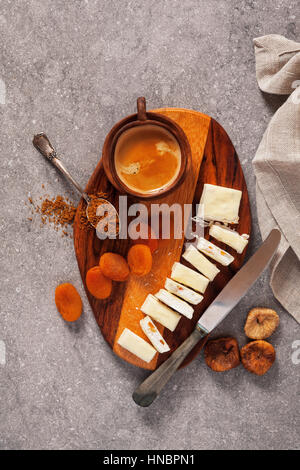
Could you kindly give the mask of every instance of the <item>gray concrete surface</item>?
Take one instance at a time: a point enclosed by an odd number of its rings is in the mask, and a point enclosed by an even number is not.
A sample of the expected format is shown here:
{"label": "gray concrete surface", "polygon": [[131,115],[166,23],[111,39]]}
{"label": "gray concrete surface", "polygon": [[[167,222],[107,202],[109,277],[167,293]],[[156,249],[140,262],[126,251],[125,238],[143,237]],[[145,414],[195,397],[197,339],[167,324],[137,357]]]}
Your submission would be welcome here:
{"label": "gray concrete surface", "polygon": [[[281,326],[271,339],[277,351],[277,361],[266,376],[259,378],[248,373],[241,367],[224,374],[215,374],[205,366],[202,354],[188,368],[179,372],[161,396],[150,409],[140,409],[132,402],[131,393],[146,374],[115,357],[104,341],[97,327],[82,288],[71,240],[61,237],[47,226],[41,228],[38,217],[31,223],[26,219],[31,215],[25,203],[29,194],[36,200],[44,193],[41,187],[43,182],[49,195],[71,194],[69,187],[32,147],[32,135],[39,131],[47,131],[71,170],[83,182],[87,181],[98,160],[106,133],[119,118],[133,111],[136,96],[146,95],[150,107],[173,106],[191,108],[212,115],[225,127],[238,151],[248,184],[253,214],[253,233],[249,254],[260,244],[255,205],[255,183],[251,162],[268,121],[283,100],[261,94],[256,85],[252,38],[269,33],[278,33],[299,40],[299,5],[297,0],[207,0],[87,1],[39,0],[1,0],[0,18],[1,208],[1,265],[0,340],[2,355],[0,363],[0,449],[276,449],[299,448],[298,366],[292,360],[293,342],[300,339],[299,327],[274,299],[268,285],[268,274],[262,277],[214,335],[233,334],[244,345],[243,325],[248,309],[258,305],[273,307],[280,313]],[[57,313],[54,303],[54,289],[58,283],[67,280],[74,283],[84,298],[84,315],[75,326],[66,325]]]}

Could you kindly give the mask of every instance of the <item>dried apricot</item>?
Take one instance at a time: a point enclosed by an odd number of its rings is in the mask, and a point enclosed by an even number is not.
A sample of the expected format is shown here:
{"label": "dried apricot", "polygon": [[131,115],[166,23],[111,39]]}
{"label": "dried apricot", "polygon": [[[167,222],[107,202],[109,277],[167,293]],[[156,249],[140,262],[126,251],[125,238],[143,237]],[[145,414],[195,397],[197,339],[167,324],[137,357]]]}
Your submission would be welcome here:
{"label": "dried apricot", "polygon": [[82,301],[80,296],[78,292],[74,286],[70,283],[64,283],[57,286],[55,290],[55,301],[57,308],[63,319],[69,322],[75,321],[81,316],[82,310]]}
{"label": "dried apricot", "polygon": [[275,331],[279,324],[279,317],[275,311],[271,309],[267,308],[252,308],[248,314],[244,329],[245,333],[249,338],[254,339],[265,339],[269,337]]}
{"label": "dried apricot", "polygon": [[219,372],[229,370],[236,367],[240,364],[239,349],[238,344],[235,338],[230,337],[226,337],[208,341],[205,347],[204,353],[205,357],[206,364],[213,370]]}
{"label": "dried apricot", "polygon": [[240,351],[242,364],[249,371],[255,374],[260,375],[264,375],[270,368],[273,364],[275,360],[275,350],[271,344],[265,341],[261,340],[257,340],[249,343],[244,346]]}
{"label": "dried apricot", "polygon": [[112,289],[112,280],[104,276],[100,267],[101,266],[96,266],[90,269],[89,269],[86,275],[86,285],[89,291],[95,298],[100,299],[104,299],[110,296]]}
{"label": "dried apricot", "polygon": [[129,268],[125,258],[118,254],[110,252],[107,252],[102,255],[100,259],[99,264],[103,274],[110,279],[116,281],[125,281],[129,274]]}
{"label": "dried apricot", "polygon": [[152,255],[149,246],[142,244],[137,244],[132,246],[129,251],[127,256],[128,264],[132,273],[141,276],[148,274],[151,270],[152,266]]}

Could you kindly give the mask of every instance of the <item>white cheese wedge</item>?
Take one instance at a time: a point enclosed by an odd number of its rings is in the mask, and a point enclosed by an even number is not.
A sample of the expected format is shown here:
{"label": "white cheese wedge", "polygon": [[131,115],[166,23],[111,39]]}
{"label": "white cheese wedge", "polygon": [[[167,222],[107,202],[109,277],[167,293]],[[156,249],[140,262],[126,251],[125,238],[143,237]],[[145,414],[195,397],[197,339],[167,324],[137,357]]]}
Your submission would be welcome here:
{"label": "white cheese wedge", "polygon": [[163,304],[153,295],[149,294],[142,305],[141,310],[145,315],[148,315],[154,319],[173,332],[175,329],[181,317],[178,313],[175,312],[170,308]]}
{"label": "white cheese wedge", "polygon": [[242,253],[248,242],[249,235],[245,234],[241,235],[237,232],[226,227],[223,227],[217,224],[210,226],[209,235],[218,240],[228,245],[237,251],[237,253]]}
{"label": "white cheese wedge", "polygon": [[207,287],[209,280],[204,276],[200,274],[192,269],[187,267],[180,263],[176,262],[172,266],[171,278],[176,281],[185,285],[201,293],[204,293]]}
{"label": "white cheese wedge", "polygon": [[142,360],[148,363],[153,359],[156,353],[156,349],[142,338],[134,333],[130,329],[125,328],[119,338],[117,342],[118,344],[130,352],[138,357]]}
{"label": "white cheese wedge", "polygon": [[[237,224],[239,220],[239,215],[238,217],[240,203],[242,194],[242,191],[210,184],[204,184],[202,195],[200,201],[200,205],[198,215],[203,217],[206,221],[218,221],[226,223]],[[203,213],[201,212],[203,207]]]}
{"label": "white cheese wedge", "polygon": [[162,302],[181,314],[190,319],[193,317],[194,310],[188,303],[183,300],[180,299],[171,293],[164,289],[160,289],[160,291],[155,294],[155,298],[156,297]]}
{"label": "white cheese wedge", "polygon": [[198,250],[202,252],[216,261],[225,266],[228,266],[234,259],[234,257],[211,242],[201,237],[200,236],[197,246]]}
{"label": "white cheese wedge", "polygon": [[170,349],[168,345],[149,316],[147,316],[140,320],[140,324],[143,331],[155,348],[159,353],[164,353],[170,351]]}
{"label": "white cheese wedge", "polygon": [[167,278],[165,282],[165,289],[179,297],[180,297],[188,302],[193,305],[197,305],[198,304],[202,301],[203,297],[202,295],[177,282],[171,279]]}
{"label": "white cheese wedge", "polygon": [[216,276],[220,271],[217,267],[196,249],[193,245],[189,245],[185,252],[184,251],[183,258],[191,264],[211,281],[213,281]]}

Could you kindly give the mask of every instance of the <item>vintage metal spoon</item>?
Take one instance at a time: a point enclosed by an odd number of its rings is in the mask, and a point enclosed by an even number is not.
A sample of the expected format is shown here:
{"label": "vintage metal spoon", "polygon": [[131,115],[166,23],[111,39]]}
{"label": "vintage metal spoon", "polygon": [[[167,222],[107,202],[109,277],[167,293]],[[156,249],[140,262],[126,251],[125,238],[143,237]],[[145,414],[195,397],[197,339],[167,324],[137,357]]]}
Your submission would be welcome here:
{"label": "vintage metal spoon", "polygon": [[[55,166],[73,185],[81,195],[87,203],[86,214],[89,221],[94,228],[97,226],[94,224],[89,216],[89,206],[91,202],[91,198],[82,188],[75,179],[71,176],[69,172],[58,157],[56,152],[45,133],[41,133],[34,136],[33,140],[33,144],[35,148]],[[119,216],[117,211],[115,207],[107,200],[103,198],[97,198],[99,205],[104,203],[109,205],[110,212],[115,211],[116,221],[119,221]]]}

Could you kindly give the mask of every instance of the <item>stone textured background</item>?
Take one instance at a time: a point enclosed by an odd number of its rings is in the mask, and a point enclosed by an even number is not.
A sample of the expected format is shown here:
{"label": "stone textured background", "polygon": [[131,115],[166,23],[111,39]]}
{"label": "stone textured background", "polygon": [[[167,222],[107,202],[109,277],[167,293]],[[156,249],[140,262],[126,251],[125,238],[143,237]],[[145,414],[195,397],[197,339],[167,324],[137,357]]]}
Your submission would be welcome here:
{"label": "stone textured background", "polygon": [[[191,108],[212,115],[225,127],[238,151],[248,184],[253,214],[253,233],[249,254],[257,248],[261,240],[256,221],[255,184],[251,161],[270,118],[283,99],[261,94],[256,83],[252,38],[270,33],[279,33],[291,39],[299,39],[299,5],[297,0],[161,0],[129,1],[1,0],[0,17],[1,209],[0,334],[1,350],[6,349],[6,361],[0,360],[0,448],[7,449],[177,449],[282,449],[299,447],[299,410],[297,400],[299,368],[292,360],[292,343],[300,337],[298,325],[275,301],[268,286],[268,274],[262,277],[214,335],[234,334],[242,346],[246,341],[242,327],[250,307],[261,305],[273,307],[280,313],[281,326],[271,339],[277,351],[277,361],[267,375],[259,378],[240,368],[218,375],[205,367],[202,354],[185,370],[180,371],[151,408],[139,409],[131,399],[131,392],[147,374],[123,362],[113,354],[101,337],[82,288],[71,239],[62,237],[47,226],[41,228],[38,216],[29,223],[30,211],[25,203],[30,194],[36,201],[44,193],[69,195],[77,202],[69,187],[57,173],[33,148],[31,142],[34,133],[45,131],[51,138],[70,170],[82,183],[86,183],[99,158],[105,135],[116,121],[134,111],[136,96],[145,95],[150,108],[169,106]],[[84,316],[74,325],[66,325],[57,313],[54,303],[54,288],[62,281],[72,281],[84,298]]]}

